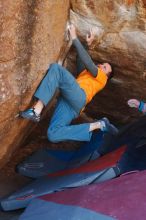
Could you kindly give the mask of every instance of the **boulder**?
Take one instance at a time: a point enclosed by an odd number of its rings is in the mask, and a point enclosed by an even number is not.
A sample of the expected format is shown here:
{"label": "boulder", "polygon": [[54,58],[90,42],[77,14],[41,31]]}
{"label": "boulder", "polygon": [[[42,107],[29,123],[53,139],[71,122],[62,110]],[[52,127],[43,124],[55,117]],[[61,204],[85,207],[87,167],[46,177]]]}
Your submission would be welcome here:
{"label": "boulder", "polygon": [[23,120],[18,119],[18,112],[26,108],[30,104],[33,93],[48,69],[49,65],[57,60],[64,40],[64,29],[65,31],[69,10],[69,0],[60,1],[32,0],[27,1],[23,0],[2,0],[0,10],[1,29],[0,48],[1,52],[0,57],[0,106],[0,166],[6,163],[16,148],[21,145],[35,125],[34,124]]}
{"label": "boulder", "polygon": [[[135,109],[130,109],[127,105],[127,100],[130,98],[136,98],[146,100],[145,93],[146,95],[146,85],[145,87],[146,79],[146,1],[136,0],[108,0],[110,1],[102,0],[88,0],[90,1],[82,0],[71,0],[71,12],[70,16],[72,21],[76,26],[79,34],[83,40],[91,28],[95,29],[96,37],[94,42],[90,49],[90,53],[95,62],[110,62],[114,67],[115,76],[103,91],[94,98],[94,102],[91,103],[87,109],[87,113],[94,118],[105,116],[109,117],[114,122],[126,123],[136,117],[140,116]],[[70,58],[68,61],[68,66],[72,68],[74,60],[70,54]]]}
{"label": "boulder", "polygon": [[[114,65],[115,75],[106,88],[95,97],[92,103],[88,105],[85,112],[88,117],[95,118],[106,116],[112,121],[116,123],[126,123],[141,115],[134,109],[130,109],[126,103],[129,98],[134,98],[146,100],[145,93],[146,95],[146,59],[146,0],[88,0],[67,0],[61,1],[31,0],[27,1],[23,0],[2,0],[0,7],[1,29],[0,48],[1,52],[0,57],[0,105],[0,166],[6,163],[17,148],[23,144],[30,133],[35,127],[35,124],[18,118],[18,112],[26,108],[31,105],[33,94],[47,70],[50,64],[57,61],[64,52],[61,48],[65,45],[64,36],[68,15],[77,28],[80,39],[84,41],[86,35],[92,27],[95,30],[96,36],[95,40],[89,50],[89,52],[95,62],[109,62]],[[68,69],[75,75],[75,52],[72,48],[65,63]]]}

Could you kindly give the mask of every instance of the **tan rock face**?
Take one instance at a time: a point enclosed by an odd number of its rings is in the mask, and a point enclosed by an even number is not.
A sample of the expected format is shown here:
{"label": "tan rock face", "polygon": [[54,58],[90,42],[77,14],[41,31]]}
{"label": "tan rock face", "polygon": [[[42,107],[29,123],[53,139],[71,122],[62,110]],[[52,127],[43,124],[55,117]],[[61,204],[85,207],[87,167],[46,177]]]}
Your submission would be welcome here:
{"label": "tan rock face", "polygon": [[0,99],[0,165],[1,165],[8,160],[11,154],[23,141],[29,133],[32,128],[32,124],[19,120],[16,116],[20,109],[24,109],[30,102],[32,95],[47,69],[50,63],[54,62],[57,60],[64,37],[64,30],[65,28],[69,10],[69,0],[61,1],[31,0],[27,1],[23,0],[2,0],[0,4],[1,35],[0,44]]}
{"label": "tan rock face", "polygon": [[85,39],[85,36],[90,28],[94,28],[96,32],[96,39],[92,48],[90,48],[90,52],[95,61],[100,62],[109,62],[114,65],[116,73],[114,79],[101,93],[96,96],[93,103],[88,106],[87,112],[91,114],[91,107],[92,109],[92,116],[97,117],[105,115],[116,121],[126,122],[130,119],[139,116],[135,110],[128,108],[126,103],[129,98],[146,99],[146,23],[146,1],[128,0],[116,0],[118,1],[110,0],[109,1],[103,0],[87,0],[72,0],[71,3],[72,10],[71,11],[71,18],[73,23],[77,26],[80,36]]}
{"label": "tan rock face", "polygon": [[[93,101],[87,108],[86,112],[93,118],[99,118],[105,116],[116,122],[126,122],[139,115],[135,110],[128,108],[126,103],[129,98],[146,99],[146,37],[146,0],[136,0],[74,0],[54,1],[39,0],[35,1],[17,0],[12,1],[8,0],[1,0],[0,7],[1,34],[0,43],[0,86],[0,161],[0,167],[6,162],[17,147],[21,145],[35,125],[32,123],[17,118],[17,113],[21,110],[26,108],[31,102],[31,98],[36,88],[43,77],[50,63],[55,62],[60,54],[60,49],[63,43],[65,26],[68,18],[68,10],[71,6],[70,17],[72,22],[76,25],[79,36],[83,41],[90,28],[94,28],[96,32],[96,39],[89,51],[95,62],[111,62],[115,67],[115,77],[102,92],[95,97]],[[75,54],[72,50],[66,63],[69,68],[75,73]]]}

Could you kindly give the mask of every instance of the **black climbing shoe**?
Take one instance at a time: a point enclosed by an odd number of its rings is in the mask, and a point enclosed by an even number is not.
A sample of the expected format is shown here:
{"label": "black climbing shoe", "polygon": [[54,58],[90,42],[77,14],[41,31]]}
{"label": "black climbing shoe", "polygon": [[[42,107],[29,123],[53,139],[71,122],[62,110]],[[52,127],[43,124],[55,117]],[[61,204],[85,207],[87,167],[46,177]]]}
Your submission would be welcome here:
{"label": "black climbing shoe", "polygon": [[39,122],[40,120],[40,115],[36,113],[35,112],[33,108],[31,108],[24,111],[21,111],[19,114],[20,117],[31,120],[35,122]]}
{"label": "black climbing shoe", "polygon": [[99,121],[101,124],[101,130],[105,132],[107,132],[113,135],[117,135],[118,134],[118,130],[114,125],[110,123],[108,119],[105,117],[100,120]]}

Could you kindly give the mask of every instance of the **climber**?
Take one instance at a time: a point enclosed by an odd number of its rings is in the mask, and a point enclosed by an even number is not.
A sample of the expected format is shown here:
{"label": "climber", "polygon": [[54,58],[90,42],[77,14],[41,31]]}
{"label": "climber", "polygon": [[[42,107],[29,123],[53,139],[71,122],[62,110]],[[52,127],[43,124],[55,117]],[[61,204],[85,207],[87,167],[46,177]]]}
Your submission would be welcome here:
{"label": "climber", "polygon": [[[34,107],[21,112],[20,111],[20,116],[24,118],[29,119],[36,122],[40,122],[40,116],[43,109],[48,103],[50,101],[56,90],[58,87],[60,90],[60,96],[56,108],[55,112],[50,122],[50,125],[48,129],[48,139],[52,142],[56,142],[69,140],[84,141],[90,141],[91,136],[93,130],[100,129],[104,131],[109,131],[111,128],[111,132],[115,131],[117,134],[117,129],[112,126],[108,120],[109,119],[104,118],[98,121],[91,123],[85,123],[77,125],[70,125],[71,121],[79,116],[80,113],[84,108],[92,99],[94,95],[104,88],[107,82],[112,76],[113,74],[111,65],[108,63],[99,64],[98,66],[95,65],[86,50],[77,37],[75,25],[71,24],[68,29],[69,33],[72,43],[76,49],[81,63],[80,68],[83,68],[76,80],[73,75],[64,68],[58,64],[52,64],[49,69],[46,75],[39,86],[34,95],[38,100],[34,106]],[[90,36],[88,33],[86,40],[87,44],[90,45],[94,39],[94,35],[93,31],[90,31]]]}
{"label": "climber", "polygon": [[142,101],[140,101],[136,99],[129,99],[127,103],[128,103],[129,106],[137,109],[141,112],[145,114],[146,114],[146,103]]}

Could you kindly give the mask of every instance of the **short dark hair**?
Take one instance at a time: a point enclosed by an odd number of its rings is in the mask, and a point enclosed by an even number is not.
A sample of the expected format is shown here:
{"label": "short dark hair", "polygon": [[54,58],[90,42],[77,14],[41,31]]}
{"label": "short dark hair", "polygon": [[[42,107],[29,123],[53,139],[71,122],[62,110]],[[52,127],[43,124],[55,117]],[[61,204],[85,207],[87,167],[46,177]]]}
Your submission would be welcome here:
{"label": "short dark hair", "polygon": [[108,76],[108,80],[112,79],[115,73],[114,71],[114,67],[113,64],[109,63],[111,67],[112,71],[110,72]]}

